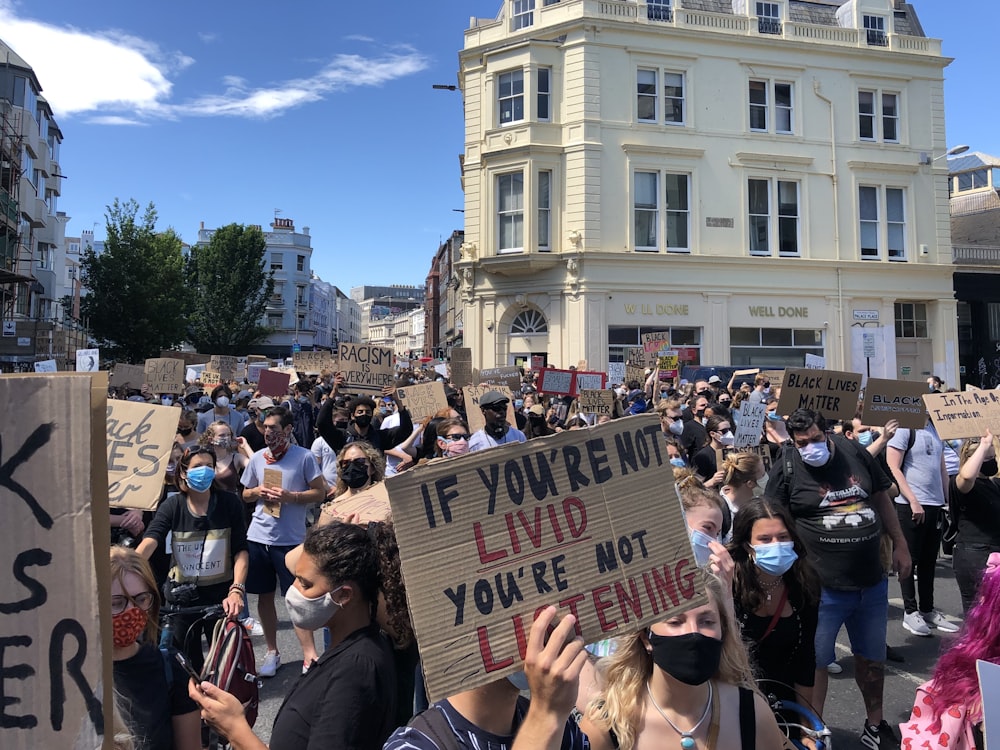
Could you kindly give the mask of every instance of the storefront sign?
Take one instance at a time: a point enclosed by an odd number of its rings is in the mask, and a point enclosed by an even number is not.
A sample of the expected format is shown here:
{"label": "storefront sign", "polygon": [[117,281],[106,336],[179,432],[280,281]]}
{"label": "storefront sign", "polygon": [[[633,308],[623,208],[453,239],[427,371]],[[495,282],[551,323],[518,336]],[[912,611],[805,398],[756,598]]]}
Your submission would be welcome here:
{"label": "storefront sign", "polygon": [[810,316],[808,307],[775,306],[762,305],[756,306],[749,306],[748,309],[750,317],[767,318],[783,318],[806,319]]}
{"label": "storefront sign", "polygon": [[879,310],[861,310],[855,309],[853,312],[853,319],[857,321],[879,321]]}
{"label": "storefront sign", "polygon": [[785,417],[800,408],[807,408],[818,412],[828,419],[852,419],[856,411],[862,376],[856,373],[821,370],[799,369],[786,369],[784,373],[777,413]]}
{"label": "storefront sign", "polygon": [[625,303],[624,308],[626,315],[634,315],[638,313],[645,315],[688,316],[689,314],[689,304],[631,304]]}
{"label": "storefront sign", "polygon": [[874,378],[869,378],[866,385],[861,420],[862,424],[880,426],[892,419],[897,419],[900,427],[910,429],[920,429],[926,427],[927,413],[922,398],[928,393],[925,383],[920,383]]}

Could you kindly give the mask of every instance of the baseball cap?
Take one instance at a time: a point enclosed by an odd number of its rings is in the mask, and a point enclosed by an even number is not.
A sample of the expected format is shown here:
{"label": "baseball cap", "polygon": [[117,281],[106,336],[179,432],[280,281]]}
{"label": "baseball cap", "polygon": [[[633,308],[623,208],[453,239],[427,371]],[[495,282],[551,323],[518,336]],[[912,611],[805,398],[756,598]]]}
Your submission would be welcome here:
{"label": "baseball cap", "polygon": [[721,383],[721,378],[717,375],[712,375],[708,380],[709,384],[714,384]]}
{"label": "baseball cap", "polygon": [[275,405],[272,399],[266,396],[263,396],[253,399],[249,402],[248,406],[256,408],[259,410],[273,408]]}

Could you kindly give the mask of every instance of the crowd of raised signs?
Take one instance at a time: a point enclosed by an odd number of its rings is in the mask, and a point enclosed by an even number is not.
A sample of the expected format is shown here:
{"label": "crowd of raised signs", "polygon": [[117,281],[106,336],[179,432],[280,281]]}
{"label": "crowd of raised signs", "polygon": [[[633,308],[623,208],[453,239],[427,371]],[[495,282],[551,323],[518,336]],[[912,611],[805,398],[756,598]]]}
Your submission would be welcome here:
{"label": "crowd of raised signs", "polygon": [[[536,371],[460,388],[434,369],[397,372],[396,384],[374,393],[345,393],[340,373],[299,374],[286,394],[263,394],[247,382],[191,383],[181,395],[118,387],[110,396],[177,408],[178,428],[160,502],[155,511],[115,510],[112,517],[112,596],[114,677],[121,747],[174,750],[203,747],[210,727],[239,749],[264,747],[241,700],[207,681],[190,680],[168,656],[177,648],[198,673],[213,624],[194,609],[219,605],[216,616],[241,623],[254,644],[256,675],[266,680],[280,669],[301,671],[268,732],[270,748],[430,749],[435,748],[829,748],[829,735],[821,721],[839,631],[847,628],[860,692],[856,727],[863,747],[983,747],[983,712],[975,660],[1000,662],[1000,488],[994,436],[942,441],[929,419],[921,429],[862,424],[861,415],[834,421],[807,407],[779,413],[779,385],[765,373],[736,381],[661,382],[656,376],[606,387],[603,394],[544,394]],[[665,498],[679,495],[691,545],[692,571],[685,580],[702,596],[639,629],[585,645],[579,634],[577,609],[561,606],[559,591],[519,633],[519,670],[429,702],[426,685],[441,683],[425,673],[403,579],[395,524],[383,505],[364,503],[387,478],[477,451],[515,451],[520,443],[645,415],[657,416]],[[885,664],[887,627],[924,637],[941,632],[953,639],[916,697],[911,721],[892,727],[882,712]],[[777,698],[813,707],[817,722],[789,730],[771,705]],[[301,653],[278,653],[279,594],[297,635]],[[958,586],[964,612],[941,612],[934,603],[935,586]],[[901,621],[889,622],[887,577],[897,575],[906,611]],[[173,643],[158,649],[163,614],[177,609]],[[955,582],[934,577],[943,543],[952,560]],[[449,549],[433,553],[447,565]],[[933,377],[927,390],[944,390]]]}

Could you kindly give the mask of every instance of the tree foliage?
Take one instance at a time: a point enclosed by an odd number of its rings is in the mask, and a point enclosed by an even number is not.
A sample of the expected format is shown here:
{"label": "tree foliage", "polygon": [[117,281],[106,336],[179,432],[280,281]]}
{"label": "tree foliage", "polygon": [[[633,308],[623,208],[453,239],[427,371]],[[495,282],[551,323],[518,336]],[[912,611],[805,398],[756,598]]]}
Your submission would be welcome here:
{"label": "tree foliage", "polygon": [[189,295],[185,287],[184,262],[181,240],[171,228],[159,233],[155,228],[157,213],[151,202],[139,218],[140,206],[133,198],[123,204],[116,198],[113,205],[106,207],[106,239],[103,252],[98,255],[91,246],[84,250],[81,262],[81,279],[87,294],[81,300],[81,316],[90,334],[98,343],[104,356],[135,363],[159,355],[160,350],[180,344],[185,338]]}
{"label": "tree foliage", "polygon": [[192,248],[187,265],[188,285],[194,296],[187,334],[187,338],[197,351],[218,354],[242,355],[247,353],[253,345],[265,339],[272,330],[260,323],[274,288],[273,272],[266,270],[266,243],[262,232],[258,227],[230,224],[216,230],[208,244]]}

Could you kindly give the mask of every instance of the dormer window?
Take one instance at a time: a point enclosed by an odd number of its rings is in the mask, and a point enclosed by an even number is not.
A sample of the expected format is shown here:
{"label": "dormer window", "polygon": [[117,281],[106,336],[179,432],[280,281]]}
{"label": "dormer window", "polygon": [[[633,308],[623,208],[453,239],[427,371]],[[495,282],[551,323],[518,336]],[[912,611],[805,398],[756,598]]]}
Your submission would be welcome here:
{"label": "dormer window", "polygon": [[780,16],[780,10],[778,2],[756,2],[756,13],[758,20],[758,31],[762,34],[775,34],[780,35],[782,31]]}
{"label": "dormer window", "polygon": [[885,19],[883,16],[869,15],[863,15],[863,24],[865,31],[868,45],[885,47],[888,46],[888,40],[885,28]]}
{"label": "dormer window", "polygon": [[649,20],[669,22],[673,21],[672,10],[672,0],[647,0],[647,16]]}

